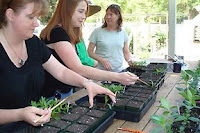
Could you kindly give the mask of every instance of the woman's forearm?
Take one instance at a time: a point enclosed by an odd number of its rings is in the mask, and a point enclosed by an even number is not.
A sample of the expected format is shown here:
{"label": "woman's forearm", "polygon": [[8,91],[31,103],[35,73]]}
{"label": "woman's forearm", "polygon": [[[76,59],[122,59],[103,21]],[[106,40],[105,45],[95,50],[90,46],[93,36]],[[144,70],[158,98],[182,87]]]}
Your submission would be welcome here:
{"label": "woman's forearm", "polygon": [[79,68],[81,69],[76,70],[76,72],[87,78],[100,81],[119,81],[118,76],[119,78],[119,73],[118,73],[107,71],[102,70],[95,68],[83,65],[80,67]]}
{"label": "woman's forearm", "polygon": [[11,109],[13,110],[9,109],[0,109],[0,125],[12,122],[22,121],[22,117],[21,119],[20,115],[21,117],[20,113],[22,109]]}
{"label": "woman's forearm", "polygon": [[84,87],[84,81],[87,79],[85,78],[84,77],[69,69],[66,69],[63,73],[62,77],[61,78],[61,82],[63,82],[63,83],[79,87]]}

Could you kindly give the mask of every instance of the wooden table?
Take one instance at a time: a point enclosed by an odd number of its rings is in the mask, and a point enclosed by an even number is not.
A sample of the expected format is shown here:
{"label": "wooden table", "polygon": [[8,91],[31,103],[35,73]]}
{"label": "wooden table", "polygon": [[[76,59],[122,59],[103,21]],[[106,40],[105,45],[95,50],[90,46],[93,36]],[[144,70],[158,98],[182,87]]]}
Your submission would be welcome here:
{"label": "wooden table", "polygon": [[[119,127],[123,128],[132,129],[136,129],[142,131],[143,131],[146,133],[151,133],[153,129],[154,129],[158,126],[150,120],[150,116],[154,114],[161,114],[162,112],[162,110],[157,108],[156,106],[159,106],[161,97],[165,97],[166,99],[170,101],[170,105],[177,105],[181,103],[182,102],[182,98],[181,97],[178,93],[179,93],[177,89],[176,88],[176,83],[179,81],[180,77],[180,73],[176,73],[168,72],[165,77],[165,81],[161,88],[159,89],[155,103],[154,103],[148,111],[138,123],[134,122],[126,121],[124,120],[114,119],[114,123],[104,132],[107,133],[125,133],[125,131],[117,130]],[[193,69],[197,66],[197,62],[193,62],[189,61],[191,62],[187,62],[188,66],[188,69]]]}
{"label": "wooden table", "polygon": [[[161,88],[159,89],[155,103],[154,103],[148,111],[138,123],[134,122],[127,121],[123,120],[115,119],[114,120],[113,124],[104,132],[107,133],[125,133],[125,131],[117,130],[119,127],[123,128],[132,129],[136,129],[142,131],[143,131],[146,133],[152,133],[150,132],[158,126],[150,120],[150,116],[154,114],[161,114],[162,112],[162,110],[156,107],[160,105],[160,101],[161,97],[165,97],[166,99],[170,101],[170,105],[176,105],[182,102],[181,96],[177,93],[179,93],[177,89],[176,88],[176,83],[179,81],[180,77],[180,73],[176,73],[168,72],[165,77],[165,81]],[[87,91],[84,89],[82,89],[71,95],[69,99],[71,103],[72,102],[75,101],[82,97],[87,95]],[[197,65],[198,62],[193,61],[195,62],[189,61],[191,62],[186,62],[188,65],[188,69],[194,69]],[[68,101],[67,99],[66,103]]]}

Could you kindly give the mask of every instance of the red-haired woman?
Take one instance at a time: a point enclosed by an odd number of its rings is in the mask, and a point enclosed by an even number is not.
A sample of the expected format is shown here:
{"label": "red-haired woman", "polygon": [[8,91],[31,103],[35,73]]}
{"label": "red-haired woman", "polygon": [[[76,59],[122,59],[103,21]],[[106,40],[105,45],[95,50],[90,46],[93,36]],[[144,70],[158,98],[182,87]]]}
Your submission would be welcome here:
{"label": "red-haired woman", "polygon": [[[55,57],[64,65],[65,65],[72,70],[87,78],[95,80],[104,81],[114,81],[119,82],[126,85],[135,84],[135,83],[138,78],[135,74],[135,76],[131,76],[126,73],[127,72],[119,73],[118,73],[106,71],[101,70],[88,66],[82,64],[77,54],[78,54],[76,50],[76,44],[79,43],[81,38],[83,38],[82,35],[82,26],[84,21],[85,21],[88,11],[88,4],[86,0],[59,0],[57,7],[51,19],[44,30],[42,31],[40,36],[45,42]],[[45,93],[49,93],[49,87],[52,87],[52,89],[62,88],[66,88],[68,86],[63,86],[61,82],[59,82],[51,77],[51,75],[47,75],[47,79],[50,79],[45,82],[47,90]],[[53,93],[49,94],[52,95]]]}

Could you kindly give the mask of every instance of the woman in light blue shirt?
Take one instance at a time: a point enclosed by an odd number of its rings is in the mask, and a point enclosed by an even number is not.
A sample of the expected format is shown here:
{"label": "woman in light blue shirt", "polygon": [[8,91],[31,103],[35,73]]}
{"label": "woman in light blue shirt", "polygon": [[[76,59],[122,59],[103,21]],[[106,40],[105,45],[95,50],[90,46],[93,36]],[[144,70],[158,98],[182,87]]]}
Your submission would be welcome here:
{"label": "woman in light blue shirt", "polygon": [[127,62],[131,61],[131,54],[129,50],[128,36],[124,29],[120,28],[122,27],[122,19],[121,10],[119,6],[115,4],[111,4],[106,10],[105,21],[102,27],[100,27],[94,30],[89,39],[90,43],[89,42],[88,50],[89,56],[98,61],[99,62],[97,68],[104,70],[112,71],[116,72],[120,72],[124,69],[123,67],[123,63],[124,57]]}

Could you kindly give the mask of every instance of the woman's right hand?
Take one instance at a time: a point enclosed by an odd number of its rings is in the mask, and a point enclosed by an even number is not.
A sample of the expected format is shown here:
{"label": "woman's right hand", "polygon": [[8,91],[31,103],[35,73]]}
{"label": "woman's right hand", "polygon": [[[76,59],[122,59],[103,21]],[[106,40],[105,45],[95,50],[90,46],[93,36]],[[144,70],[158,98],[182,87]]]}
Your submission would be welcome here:
{"label": "woman's right hand", "polygon": [[102,59],[101,62],[105,70],[110,71],[112,70],[112,66],[111,66],[110,62],[105,59]]}
{"label": "woman's right hand", "polygon": [[[51,110],[49,109],[45,109],[45,110],[37,108],[33,106],[28,106],[30,107],[26,107],[21,110],[21,116],[23,120],[30,124],[34,126],[39,126],[44,124],[50,121],[51,115]],[[43,114],[45,116],[37,122],[36,123],[34,122],[35,120],[40,118]]]}
{"label": "woman's right hand", "polygon": [[118,81],[116,82],[119,82],[124,85],[131,85],[135,84],[135,83],[139,78],[137,75],[133,74],[130,75],[128,72],[121,72],[123,73],[119,73],[118,76]]}
{"label": "woman's right hand", "polygon": [[95,83],[94,83],[91,81],[88,82],[87,80],[84,84],[85,84],[84,86],[86,89],[88,93],[89,98],[90,108],[94,107],[93,106],[93,98],[98,94],[104,94],[109,96],[114,103],[116,103],[116,98],[115,100],[116,95],[108,89],[101,86]]}

